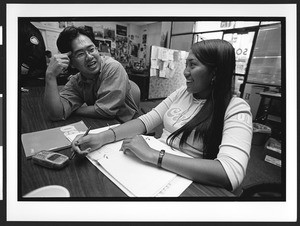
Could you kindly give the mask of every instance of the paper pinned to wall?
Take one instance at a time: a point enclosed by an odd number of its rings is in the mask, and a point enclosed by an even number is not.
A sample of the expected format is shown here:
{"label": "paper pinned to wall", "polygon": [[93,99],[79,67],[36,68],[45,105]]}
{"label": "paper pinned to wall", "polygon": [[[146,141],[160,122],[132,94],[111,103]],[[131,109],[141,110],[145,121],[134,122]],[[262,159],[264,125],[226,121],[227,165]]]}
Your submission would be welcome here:
{"label": "paper pinned to wall", "polygon": [[168,59],[168,49],[163,48],[162,50],[161,48],[161,52],[162,54],[161,58],[163,61],[167,61]]}
{"label": "paper pinned to wall", "polygon": [[178,62],[179,60],[179,51],[174,51],[173,54],[173,58],[175,62]]}
{"label": "paper pinned to wall", "polygon": [[164,78],[166,77],[166,70],[163,70],[159,71],[159,77]]}
{"label": "paper pinned to wall", "polygon": [[152,48],[151,57],[151,59],[157,59],[158,57],[158,53],[159,49],[157,48]]}
{"label": "paper pinned to wall", "polygon": [[164,69],[164,61],[160,60],[158,60],[158,67],[160,68],[158,68],[160,71]]}
{"label": "paper pinned to wall", "polygon": [[162,59],[162,54],[163,56],[162,49],[160,48],[153,48],[157,50],[157,59]]}
{"label": "paper pinned to wall", "polygon": [[173,55],[174,51],[174,50],[169,49],[167,55],[167,60],[170,61],[174,61],[174,53]]}
{"label": "paper pinned to wall", "polygon": [[176,70],[170,70],[172,69],[168,68],[166,70],[166,78],[170,78],[170,79],[174,77],[175,71]]}
{"label": "paper pinned to wall", "polygon": [[158,64],[158,60],[156,59],[151,59],[151,68],[159,69],[157,68],[159,68]]}
{"label": "paper pinned to wall", "polygon": [[150,76],[157,76],[158,74],[158,70],[154,68],[150,68]]}
{"label": "paper pinned to wall", "polygon": [[187,58],[188,54],[188,52],[184,51],[180,51],[180,58],[181,60],[185,60]]}
{"label": "paper pinned to wall", "polygon": [[173,61],[169,61],[168,66],[171,70],[174,70],[175,66],[174,62]]}

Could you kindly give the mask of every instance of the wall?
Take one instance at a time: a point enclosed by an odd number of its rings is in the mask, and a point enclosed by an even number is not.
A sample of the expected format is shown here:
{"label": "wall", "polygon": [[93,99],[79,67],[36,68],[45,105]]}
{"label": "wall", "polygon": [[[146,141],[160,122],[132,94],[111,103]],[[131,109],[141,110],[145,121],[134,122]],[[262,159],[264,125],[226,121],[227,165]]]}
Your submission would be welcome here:
{"label": "wall", "polygon": [[[106,22],[86,21],[76,21],[72,22],[32,22],[32,24],[36,26],[41,32],[45,41],[46,49],[50,50],[53,54],[59,53],[56,45],[56,41],[58,37],[60,32],[62,31],[64,27],[69,25],[80,26],[88,26],[92,27],[94,32],[96,31],[101,35],[94,37],[98,40],[105,40],[109,42],[110,44],[110,48],[112,49],[116,49],[116,37],[117,39],[116,30],[116,24],[121,25],[127,27],[127,33],[126,40],[130,39],[129,38],[128,26],[126,23],[114,22]],[[106,35],[106,31],[112,31],[113,35],[108,38],[104,35]],[[131,28],[134,30],[131,32],[137,32],[139,33],[136,28]],[[129,54],[126,48],[126,55]],[[134,33],[134,37],[136,36]]]}
{"label": "wall", "polygon": [[[62,28],[69,25],[80,26],[88,26],[92,27],[94,32],[100,33],[104,33],[105,29],[112,30],[114,33],[114,38],[112,41],[111,39],[96,35],[96,39],[102,41],[108,41],[110,45],[111,55],[121,62],[125,67],[131,63],[130,61],[136,62],[136,61],[140,62],[142,58],[143,64],[148,67],[150,63],[150,46],[153,45],[167,47],[169,47],[170,42],[171,22],[161,22],[153,23],[142,26],[135,25],[129,23],[115,22],[107,21],[109,22],[86,21],[74,21],[72,22],[32,22],[41,32],[43,36],[45,41],[46,49],[50,50],[54,54],[58,53],[56,45],[56,41],[60,32],[64,29]],[[116,40],[118,35],[116,33],[116,25],[121,25],[127,27],[127,35],[125,38],[127,43],[120,48],[118,40]],[[143,36],[147,37],[146,38],[146,42],[143,44]],[[124,53],[114,52],[115,51],[119,51],[124,49]],[[123,54],[123,57],[121,58],[120,54]]]}
{"label": "wall", "polygon": [[145,26],[144,25],[143,34],[147,34],[147,38],[146,55],[146,65],[149,66],[150,62],[150,49],[151,45],[153,45],[160,46],[161,28],[161,22],[156,23],[150,24],[149,24]]}
{"label": "wall", "polygon": [[136,25],[130,24],[128,26],[128,44],[130,59],[130,65],[133,65],[135,61],[136,62],[140,62],[144,63],[145,62],[145,58],[142,50],[143,50],[143,46],[141,42],[142,38],[141,33],[141,27]]}
{"label": "wall", "polygon": [[170,48],[171,29],[172,23],[171,21],[167,22],[162,22],[161,33],[161,45],[159,45],[166,48]]}

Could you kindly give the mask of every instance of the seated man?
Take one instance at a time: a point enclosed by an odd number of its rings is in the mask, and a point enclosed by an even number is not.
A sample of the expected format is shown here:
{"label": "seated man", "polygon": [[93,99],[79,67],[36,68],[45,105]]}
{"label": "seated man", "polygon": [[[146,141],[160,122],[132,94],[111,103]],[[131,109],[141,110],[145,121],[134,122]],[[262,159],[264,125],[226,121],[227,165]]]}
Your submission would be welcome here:
{"label": "seated man", "polygon": [[[128,121],[137,116],[138,108],[135,103],[130,90],[131,89],[127,73],[121,64],[117,61],[110,57],[100,56],[98,51],[94,43],[94,35],[84,28],[71,26],[64,29],[60,34],[57,40],[57,47],[61,54],[57,54],[52,57],[47,69],[45,79],[45,85],[44,104],[51,120],[63,120],[70,116],[71,112],[87,117],[104,118],[111,119],[115,118],[121,123]],[[57,76],[64,72],[69,66],[78,70],[79,72],[71,77],[65,86],[59,91],[57,83]]]}

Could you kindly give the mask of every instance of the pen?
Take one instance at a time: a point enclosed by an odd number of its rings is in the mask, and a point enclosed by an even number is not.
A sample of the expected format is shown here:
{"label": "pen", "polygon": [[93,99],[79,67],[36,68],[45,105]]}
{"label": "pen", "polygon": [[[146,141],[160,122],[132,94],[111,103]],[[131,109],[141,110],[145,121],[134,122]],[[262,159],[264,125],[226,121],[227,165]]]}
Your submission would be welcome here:
{"label": "pen", "polygon": [[[91,128],[91,125],[84,134],[83,137],[87,135],[88,135],[89,132]],[[75,156],[76,152],[74,151],[73,151],[71,156],[70,159],[71,161]]]}

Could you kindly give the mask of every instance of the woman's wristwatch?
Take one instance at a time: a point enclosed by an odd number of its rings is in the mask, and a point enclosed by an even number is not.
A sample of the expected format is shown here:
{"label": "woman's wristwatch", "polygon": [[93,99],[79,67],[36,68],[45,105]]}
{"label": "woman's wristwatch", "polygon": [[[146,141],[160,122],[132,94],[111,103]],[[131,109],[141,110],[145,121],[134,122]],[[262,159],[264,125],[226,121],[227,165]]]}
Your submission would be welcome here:
{"label": "woman's wristwatch", "polygon": [[161,168],[162,160],[165,154],[165,150],[161,150],[159,153],[159,156],[157,164],[158,167]]}

